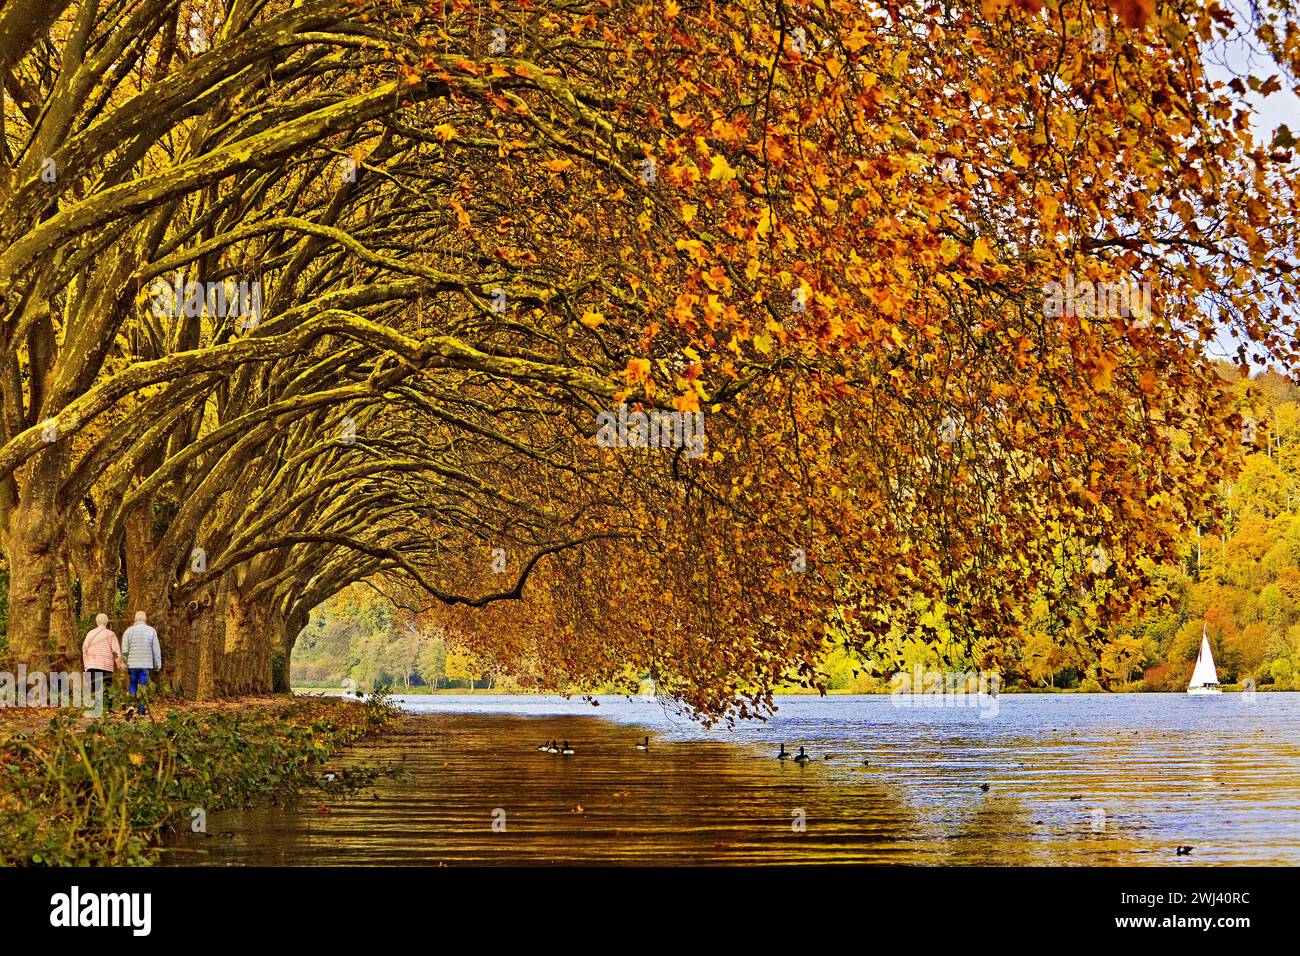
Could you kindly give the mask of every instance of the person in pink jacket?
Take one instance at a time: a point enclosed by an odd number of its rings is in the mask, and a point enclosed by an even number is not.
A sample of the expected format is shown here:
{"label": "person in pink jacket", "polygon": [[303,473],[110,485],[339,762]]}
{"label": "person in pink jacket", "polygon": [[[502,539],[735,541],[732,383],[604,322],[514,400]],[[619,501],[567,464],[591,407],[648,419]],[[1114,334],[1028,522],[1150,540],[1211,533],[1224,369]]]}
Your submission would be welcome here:
{"label": "person in pink jacket", "polygon": [[90,631],[83,642],[82,651],[83,667],[96,695],[100,694],[105,686],[111,686],[115,668],[124,664],[117,634],[107,627],[109,620],[108,615],[100,613],[96,617],[96,627]]}

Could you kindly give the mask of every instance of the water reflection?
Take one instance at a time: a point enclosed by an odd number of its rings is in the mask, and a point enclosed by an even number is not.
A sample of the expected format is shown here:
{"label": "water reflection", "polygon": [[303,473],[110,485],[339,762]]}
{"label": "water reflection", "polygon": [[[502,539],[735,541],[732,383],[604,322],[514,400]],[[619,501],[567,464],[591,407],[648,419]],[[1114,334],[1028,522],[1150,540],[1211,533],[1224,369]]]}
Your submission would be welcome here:
{"label": "water reflection", "polygon": [[[799,860],[888,860],[909,854],[910,812],[864,768],[856,773],[855,786],[842,786],[845,775],[754,756],[718,741],[674,742],[652,735],[648,753],[633,749],[638,738],[625,727],[586,717],[528,719],[494,715],[415,715],[393,737],[354,748],[349,763],[401,764],[404,772],[355,797],[314,806],[211,815],[208,828],[234,835],[189,838],[185,845],[200,849],[199,860],[176,854],[168,862],[317,865],[479,863],[728,863],[758,858]],[[553,739],[570,741],[578,753],[568,758],[535,751],[538,742]],[[505,833],[493,831],[494,810],[505,813]],[[798,832],[794,811],[803,811],[807,829]]]}
{"label": "water reflection", "polygon": [[[209,815],[210,837],[184,835],[167,856],[170,863],[270,865],[837,862],[1024,865],[1045,864],[1300,863],[1300,694],[1259,695],[1249,706],[1234,694],[1209,702],[1172,695],[1003,696],[997,719],[983,719],[974,711],[897,710],[886,697],[787,700],[772,722],[707,732],[641,700],[602,699],[599,720],[588,703],[542,698],[410,698],[411,713],[396,735],[355,747],[340,764],[404,767],[401,777],[384,779],[350,799],[323,797],[292,807]],[[771,758],[778,742],[806,746],[816,759],[805,767]],[[568,758],[537,752],[538,743],[569,739],[578,753]],[[633,749],[647,731],[652,736],[649,753]],[[1173,856],[1179,843],[1194,845],[1192,857]],[[496,810],[504,811],[505,832],[492,830]]]}

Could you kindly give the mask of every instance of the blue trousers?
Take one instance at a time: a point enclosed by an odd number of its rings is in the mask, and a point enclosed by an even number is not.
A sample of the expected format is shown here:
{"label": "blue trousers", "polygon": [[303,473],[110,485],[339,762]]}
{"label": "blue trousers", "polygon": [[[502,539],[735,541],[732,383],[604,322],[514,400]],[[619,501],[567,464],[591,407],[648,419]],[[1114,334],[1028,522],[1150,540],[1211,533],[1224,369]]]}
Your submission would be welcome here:
{"label": "blue trousers", "polygon": [[[130,696],[136,696],[138,691],[143,689],[149,682],[150,670],[146,668],[128,668],[129,688]],[[139,713],[145,713],[145,709],[142,702],[137,708]]]}

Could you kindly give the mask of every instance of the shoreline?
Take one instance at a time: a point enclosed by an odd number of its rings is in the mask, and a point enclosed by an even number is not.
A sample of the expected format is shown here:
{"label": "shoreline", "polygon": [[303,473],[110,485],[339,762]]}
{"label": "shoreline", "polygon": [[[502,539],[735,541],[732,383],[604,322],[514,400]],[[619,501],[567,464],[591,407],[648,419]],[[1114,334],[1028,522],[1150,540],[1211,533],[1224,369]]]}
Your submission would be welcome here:
{"label": "shoreline", "polygon": [[[148,865],[158,860],[163,834],[172,828],[204,826],[208,813],[295,796],[318,781],[314,768],[354,742],[382,732],[396,720],[395,710],[376,700],[350,705],[339,700],[283,696],[230,699],[197,705],[155,702],[143,718],[120,708],[92,720],[76,710],[23,716],[0,731],[0,863],[12,865]],[[346,778],[343,783],[362,785],[369,779],[363,774]]]}

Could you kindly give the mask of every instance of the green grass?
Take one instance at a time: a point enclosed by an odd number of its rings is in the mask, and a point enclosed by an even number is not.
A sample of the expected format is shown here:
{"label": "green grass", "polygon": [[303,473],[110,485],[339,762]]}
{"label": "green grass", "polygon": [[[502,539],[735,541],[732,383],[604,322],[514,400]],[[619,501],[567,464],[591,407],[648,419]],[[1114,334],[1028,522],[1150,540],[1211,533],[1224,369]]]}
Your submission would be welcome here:
{"label": "green grass", "polygon": [[[382,696],[361,703],[335,699],[286,699],[283,706],[216,709],[171,708],[156,720],[114,713],[86,724],[77,712],[62,712],[41,732],[16,735],[0,744],[0,865],[142,865],[156,861],[162,835],[169,827],[188,827],[193,807],[209,812],[290,798],[319,784],[319,764],[347,744],[388,727],[398,714]],[[354,786],[365,784],[358,773],[343,775]]]}

